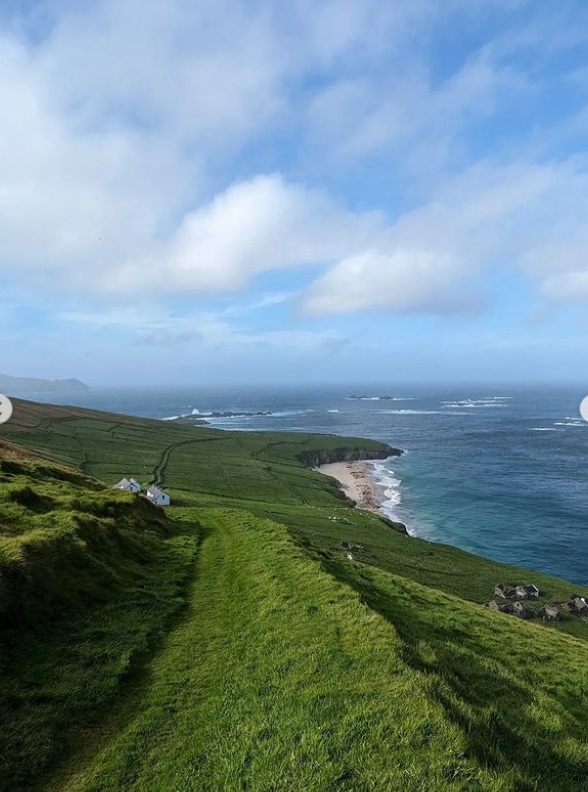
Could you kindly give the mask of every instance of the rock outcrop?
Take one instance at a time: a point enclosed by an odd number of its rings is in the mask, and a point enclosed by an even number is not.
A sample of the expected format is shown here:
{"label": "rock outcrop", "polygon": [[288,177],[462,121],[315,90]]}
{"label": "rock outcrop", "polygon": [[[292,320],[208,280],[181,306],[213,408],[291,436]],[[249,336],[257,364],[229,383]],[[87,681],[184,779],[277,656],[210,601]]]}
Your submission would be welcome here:
{"label": "rock outcrop", "polygon": [[305,466],[312,467],[318,467],[322,465],[340,462],[347,462],[377,460],[382,460],[393,456],[397,457],[402,455],[403,451],[385,444],[380,444],[372,448],[344,446],[333,449],[310,450],[301,452],[297,457]]}

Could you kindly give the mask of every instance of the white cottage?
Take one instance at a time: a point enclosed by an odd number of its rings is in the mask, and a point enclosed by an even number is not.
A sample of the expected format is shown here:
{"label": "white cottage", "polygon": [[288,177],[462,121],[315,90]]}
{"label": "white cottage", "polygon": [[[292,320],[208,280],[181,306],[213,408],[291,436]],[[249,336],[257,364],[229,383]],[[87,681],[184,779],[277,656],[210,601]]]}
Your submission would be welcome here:
{"label": "white cottage", "polygon": [[154,485],[148,488],[146,495],[149,501],[159,506],[169,506],[171,501],[169,495]]}
{"label": "white cottage", "polygon": [[137,493],[141,493],[141,485],[133,478],[129,479],[125,477],[118,482],[114,487],[116,489]]}

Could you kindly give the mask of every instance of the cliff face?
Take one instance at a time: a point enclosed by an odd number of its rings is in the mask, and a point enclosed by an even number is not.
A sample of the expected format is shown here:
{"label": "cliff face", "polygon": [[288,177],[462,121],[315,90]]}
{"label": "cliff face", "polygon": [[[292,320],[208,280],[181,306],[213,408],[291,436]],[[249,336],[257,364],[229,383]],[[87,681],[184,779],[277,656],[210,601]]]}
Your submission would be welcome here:
{"label": "cliff face", "polygon": [[401,456],[403,452],[399,449],[381,443],[378,447],[369,448],[344,446],[339,448],[312,450],[302,452],[297,458],[306,466],[315,467],[332,463],[386,459],[392,456]]}
{"label": "cliff face", "polygon": [[0,374],[0,392],[10,395],[45,393],[75,393],[88,392],[89,388],[86,384],[76,379],[52,380],[47,380],[36,378],[18,377],[2,374]]}

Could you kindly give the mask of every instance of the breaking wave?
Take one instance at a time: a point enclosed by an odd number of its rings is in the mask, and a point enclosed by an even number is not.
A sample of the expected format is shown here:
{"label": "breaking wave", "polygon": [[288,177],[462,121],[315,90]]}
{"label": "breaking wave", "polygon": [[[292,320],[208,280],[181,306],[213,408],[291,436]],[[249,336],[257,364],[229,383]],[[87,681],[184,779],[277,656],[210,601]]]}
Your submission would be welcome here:
{"label": "breaking wave", "polygon": [[503,408],[508,406],[506,400],[511,397],[487,397],[480,399],[471,399],[442,401],[441,404],[448,409],[461,409],[466,408],[470,409],[499,408]]}
{"label": "breaking wave", "polygon": [[[389,415],[447,415],[447,413],[442,410],[429,410],[425,409],[421,410],[417,409],[394,409],[390,410],[386,410],[382,411],[382,414]],[[456,414],[468,414],[466,413],[453,413]]]}
{"label": "breaking wave", "polygon": [[365,395],[351,395],[347,397],[346,396],[347,400],[364,401],[391,401],[395,402],[400,401],[411,401],[415,400],[415,397],[407,397],[389,396],[385,395],[381,396]]}
{"label": "breaking wave", "polygon": [[372,476],[376,487],[383,499],[380,509],[387,516],[394,520],[401,520],[397,513],[397,509],[402,500],[401,489],[401,480],[397,478],[393,471],[386,467],[384,463],[377,462],[372,464]]}

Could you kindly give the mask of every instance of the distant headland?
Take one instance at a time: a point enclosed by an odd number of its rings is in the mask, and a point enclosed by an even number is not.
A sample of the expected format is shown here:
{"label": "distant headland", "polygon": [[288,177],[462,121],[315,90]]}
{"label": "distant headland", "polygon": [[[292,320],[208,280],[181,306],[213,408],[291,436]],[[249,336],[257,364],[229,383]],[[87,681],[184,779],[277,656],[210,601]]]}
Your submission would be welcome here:
{"label": "distant headland", "polygon": [[0,392],[9,395],[22,395],[46,393],[53,394],[84,393],[90,390],[89,386],[77,379],[49,380],[37,378],[21,377],[17,377],[4,374],[0,374]]}

